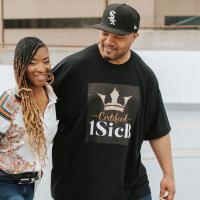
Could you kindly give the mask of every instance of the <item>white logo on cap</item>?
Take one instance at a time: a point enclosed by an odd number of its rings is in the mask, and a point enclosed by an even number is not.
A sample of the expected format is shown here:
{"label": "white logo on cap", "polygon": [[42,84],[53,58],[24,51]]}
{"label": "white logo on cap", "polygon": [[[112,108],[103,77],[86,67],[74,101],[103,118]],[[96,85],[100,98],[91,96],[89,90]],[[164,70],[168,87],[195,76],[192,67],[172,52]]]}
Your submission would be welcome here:
{"label": "white logo on cap", "polygon": [[134,26],[134,30],[137,30],[137,26],[135,24]]}
{"label": "white logo on cap", "polygon": [[110,20],[110,24],[113,25],[115,25],[116,19],[115,21],[115,16],[116,12],[113,10],[111,10],[109,14],[110,16],[107,18]]}

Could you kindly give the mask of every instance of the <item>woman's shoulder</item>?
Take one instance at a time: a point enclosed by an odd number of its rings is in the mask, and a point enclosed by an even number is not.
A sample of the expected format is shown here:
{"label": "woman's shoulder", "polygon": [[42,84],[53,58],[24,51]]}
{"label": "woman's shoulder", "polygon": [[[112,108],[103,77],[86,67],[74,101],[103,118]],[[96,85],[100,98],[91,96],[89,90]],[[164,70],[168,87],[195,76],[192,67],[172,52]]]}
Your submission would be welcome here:
{"label": "woman's shoulder", "polygon": [[8,129],[9,128],[15,112],[16,108],[15,97],[14,90],[10,89],[9,90],[5,90],[0,96],[0,130],[1,134],[5,134]]}
{"label": "woman's shoulder", "polygon": [[3,92],[0,97],[0,116],[8,120],[11,120],[13,114],[15,109],[14,108],[16,107],[15,104],[18,103],[15,92],[15,91],[14,87],[13,89],[8,89]]}

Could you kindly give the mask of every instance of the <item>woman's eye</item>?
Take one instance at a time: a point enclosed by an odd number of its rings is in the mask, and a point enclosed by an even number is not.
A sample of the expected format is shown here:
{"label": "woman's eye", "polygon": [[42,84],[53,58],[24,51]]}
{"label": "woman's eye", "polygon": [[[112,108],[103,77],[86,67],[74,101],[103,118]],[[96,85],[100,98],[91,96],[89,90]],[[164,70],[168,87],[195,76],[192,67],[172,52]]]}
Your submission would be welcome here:
{"label": "woman's eye", "polygon": [[32,61],[28,64],[32,64],[32,65],[37,63],[33,62],[35,61]]}

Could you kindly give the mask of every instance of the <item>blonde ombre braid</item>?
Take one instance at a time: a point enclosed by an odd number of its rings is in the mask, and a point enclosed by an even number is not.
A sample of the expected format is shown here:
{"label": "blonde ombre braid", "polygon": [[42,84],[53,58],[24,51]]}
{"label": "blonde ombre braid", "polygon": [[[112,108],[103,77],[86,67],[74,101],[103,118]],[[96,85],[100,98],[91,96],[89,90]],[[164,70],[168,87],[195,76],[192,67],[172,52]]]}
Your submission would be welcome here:
{"label": "blonde ombre braid", "polygon": [[26,73],[28,66],[31,60],[37,52],[39,48],[47,48],[45,44],[37,38],[33,37],[25,37],[18,42],[15,49],[14,60],[14,68],[15,78],[17,83],[18,89],[18,94],[21,99],[22,110],[23,114],[23,118],[25,125],[27,138],[32,150],[34,154],[37,154],[42,164],[44,164],[47,157],[47,153],[46,140],[43,126],[39,109],[34,100],[33,97],[32,89],[29,88]]}

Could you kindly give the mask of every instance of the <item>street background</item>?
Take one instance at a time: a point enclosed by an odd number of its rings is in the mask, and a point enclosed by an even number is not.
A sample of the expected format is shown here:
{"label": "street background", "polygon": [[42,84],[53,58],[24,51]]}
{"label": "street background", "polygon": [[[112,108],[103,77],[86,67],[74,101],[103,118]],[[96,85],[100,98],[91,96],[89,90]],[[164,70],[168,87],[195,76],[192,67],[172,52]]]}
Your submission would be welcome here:
{"label": "street background", "polygon": [[[172,129],[170,133],[172,141],[172,149],[177,191],[175,200],[196,200],[200,199],[199,194],[200,164],[200,36],[200,0],[94,0],[19,0],[15,1],[11,0],[0,0],[0,94],[7,88],[13,87],[14,83],[13,73],[12,69],[14,50],[16,44],[22,37],[29,36],[34,36],[39,38],[45,42],[49,48],[52,66],[55,66],[60,60],[66,56],[76,52],[94,43],[98,42],[99,31],[91,28],[92,25],[98,23],[105,7],[112,3],[126,3],[132,6],[138,10],[141,16],[141,22],[139,32],[139,36],[132,47],[154,71],[158,79],[162,95],[168,114]],[[143,162],[147,170],[152,191],[153,200],[159,200],[159,184],[162,174],[158,164],[147,142],[145,142],[142,148],[142,154]],[[51,160],[48,165],[44,170],[44,176],[39,185],[36,192],[35,200],[51,200],[50,187]],[[51,159],[51,149],[49,149],[49,158]]]}

